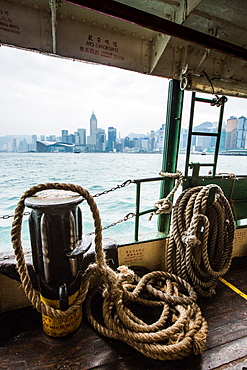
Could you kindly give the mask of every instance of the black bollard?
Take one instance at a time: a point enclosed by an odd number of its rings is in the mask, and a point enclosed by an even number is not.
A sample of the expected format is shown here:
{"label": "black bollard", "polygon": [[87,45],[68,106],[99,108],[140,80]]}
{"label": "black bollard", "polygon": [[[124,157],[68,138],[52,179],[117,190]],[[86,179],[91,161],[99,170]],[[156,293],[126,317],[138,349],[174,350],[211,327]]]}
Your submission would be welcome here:
{"label": "black bollard", "polygon": [[[84,250],[80,245],[82,238],[82,216],[81,211],[78,205],[84,200],[81,195],[70,191],[44,190],[25,200],[25,205],[32,209],[29,222],[33,261],[34,268],[38,278],[41,300],[49,306],[65,311],[71,306],[79,294],[81,281],[81,269]],[[43,328],[45,333],[50,336],[55,337],[61,337],[70,334],[80,326],[82,317],[82,312],[81,308],[66,317],[61,319],[51,318],[42,314]],[[77,250],[79,250],[78,254],[72,252]]]}

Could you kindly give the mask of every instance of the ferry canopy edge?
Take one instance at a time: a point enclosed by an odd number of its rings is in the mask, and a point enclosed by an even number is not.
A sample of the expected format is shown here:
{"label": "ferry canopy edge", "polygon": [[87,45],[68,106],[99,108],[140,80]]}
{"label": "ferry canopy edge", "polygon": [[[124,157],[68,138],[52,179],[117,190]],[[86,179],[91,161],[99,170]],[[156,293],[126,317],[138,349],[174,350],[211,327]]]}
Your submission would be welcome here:
{"label": "ferry canopy edge", "polygon": [[140,0],[123,0],[119,1],[107,0],[76,0],[72,1],[56,0],[0,0],[0,40],[1,44],[81,61],[103,64],[138,72],[173,79],[180,80],[182,89],[242,97],[247,97],[247,70],[246,66],[247,56],[247,29],[245,18],[247,11],[247,2],[243,0],[234,1],[220,0],[216,2],[212,0],[150,0],[144,2]]}

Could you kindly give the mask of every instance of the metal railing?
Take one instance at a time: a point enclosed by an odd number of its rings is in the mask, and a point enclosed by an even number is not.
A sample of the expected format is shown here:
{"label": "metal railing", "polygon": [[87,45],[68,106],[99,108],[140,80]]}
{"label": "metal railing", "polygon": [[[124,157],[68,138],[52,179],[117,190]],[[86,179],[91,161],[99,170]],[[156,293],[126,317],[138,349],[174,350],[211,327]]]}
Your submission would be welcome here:
{"label": "metal railing", "polygon": [[[157,211],[157,208],[153,208],[144,210],[142,211],[140,210],[141,190],[141,185],[142,183],[158,181],[168,181],[174,183],[174,179],[173,178],[165,177],[156,177],[152,178],[150,178],[136,179],[131,181],[136,184],[136,205],[135,216],[134,237],[134,241],[138,241],[139,237],[140,216],[153,212]],[[170,217],[169,215],[163,214],[158,216],[162,218],[166,221],[161,224],[165,225],[168,221],[169,224]],[[164,232],[167,228],[168,227],[164,227],[164,228],[159,230],[160,232]]]}

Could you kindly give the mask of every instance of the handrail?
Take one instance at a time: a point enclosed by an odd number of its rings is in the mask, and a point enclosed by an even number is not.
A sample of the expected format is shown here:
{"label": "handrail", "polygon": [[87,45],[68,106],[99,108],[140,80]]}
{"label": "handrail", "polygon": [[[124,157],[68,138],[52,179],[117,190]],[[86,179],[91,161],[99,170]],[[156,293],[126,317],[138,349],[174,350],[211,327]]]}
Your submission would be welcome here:
{"label": "handrail", "polygon": [[135,221],[134,236],[134,240],[137,242],[139,238],[139,220],[140,216],[144,215],[148,213],[154,212],[158,209],[156,208],[149,209],[142,211],[140,211],[140,207],[141,183],[147,182],[160,181],[174,181],[174,179],[173,178],[165,177],[153,177],[155,178],[150,178],[138,179],[131,181],[136,184],[136,202]]}

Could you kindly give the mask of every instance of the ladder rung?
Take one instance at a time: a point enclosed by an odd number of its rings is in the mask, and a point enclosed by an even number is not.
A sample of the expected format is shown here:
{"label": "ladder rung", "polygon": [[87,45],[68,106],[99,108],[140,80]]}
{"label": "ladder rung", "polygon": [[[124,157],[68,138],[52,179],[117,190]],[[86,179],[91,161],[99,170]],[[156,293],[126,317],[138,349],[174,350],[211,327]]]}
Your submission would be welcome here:
{"label": "ladder rung", "polygon": [[196,97],[195,96],[194,100],[197,101],[201,102],[210,103],[214,102],[215,101],[211,99],[207,99]]}
{"label": "ladder rung", "polygon": [[218,137],[219,135],[219,133],[213,133],[201,132],[197,132],[193,131],[192,133],[191,131],[191,135],[204,136],[209,136]]}
{"label": "ladder rung", "polygon": [[207,166],[215,166],[215,164],[213,163],[190,163],[189,166],[190,167],[192,168],[196,166],[194,165]]}

